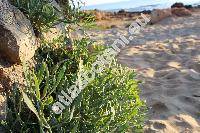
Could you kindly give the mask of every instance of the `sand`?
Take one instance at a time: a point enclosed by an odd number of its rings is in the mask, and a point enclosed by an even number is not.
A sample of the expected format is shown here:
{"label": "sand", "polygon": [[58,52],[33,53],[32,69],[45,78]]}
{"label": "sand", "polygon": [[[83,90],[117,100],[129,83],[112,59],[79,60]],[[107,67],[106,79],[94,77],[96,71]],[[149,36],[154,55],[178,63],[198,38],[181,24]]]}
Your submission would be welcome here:
{"label": "sand", "polygon": [[[141,89],[141,98],[145,100],[149,109],[148,116],[148,120],[145,125],[145,133],[200,133],[200,13],[196,12],[190,17],[169,18],[155,25],[149,25],[138,34],[134,36],[134,40],[126,48],[122,50],[118,57],[119,63],[134,69],[138,74],[137,78],[143,81],[140,87]],[[101,31],[95,31],[88,33],[94,40],[108,44],[112,44],[113,41],[118,38],[116,35],[118,31],[125,36],[129,36],[126,28],[123,25],[122,27]]]}

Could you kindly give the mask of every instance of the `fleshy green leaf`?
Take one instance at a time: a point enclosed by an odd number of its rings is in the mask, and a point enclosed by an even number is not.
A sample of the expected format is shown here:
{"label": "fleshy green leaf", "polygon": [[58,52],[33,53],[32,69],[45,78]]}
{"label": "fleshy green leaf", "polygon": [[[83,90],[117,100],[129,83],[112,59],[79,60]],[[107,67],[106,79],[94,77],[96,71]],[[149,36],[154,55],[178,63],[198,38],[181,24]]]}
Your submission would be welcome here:
{"label": "fleshy green leaf", "polygon": [[40,122],[40,118],[38,113],[34,105],[30,99],[28,98],[27,94],[25,94],[22,90],[22,93],[24,101],[28,107],[37,117]]}

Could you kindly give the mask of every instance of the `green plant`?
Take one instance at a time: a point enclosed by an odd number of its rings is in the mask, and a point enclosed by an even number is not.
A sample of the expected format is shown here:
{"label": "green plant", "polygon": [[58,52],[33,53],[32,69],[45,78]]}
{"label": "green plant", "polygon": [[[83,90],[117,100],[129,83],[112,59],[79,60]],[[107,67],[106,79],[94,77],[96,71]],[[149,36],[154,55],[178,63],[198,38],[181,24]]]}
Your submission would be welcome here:
{"label": "green plant", "polygon": [[86,24],[94,21],[95,19],[94,15],[92,13],[88,13],[84,11],[81,10],[81,4],[84,4],[80,1],[82,0],[79,1],[79,0],[75,2],[74,0],[57,0],[57,1],[61,8],[63,14],[66,20],[64,20],[68,23],[79,24],[77,23],[82,22]]}
{"label": "green plant", "polygon": [[24,13],[29,20],[30,20],[36,34],[38,37],[42,32],[46,32],[51,28],[58,24],[63,22],[65,24],[77,24],[80,22],[86,24],[90,23],[94,21],[94,16],[91,14],[86,13],[80,10],[80,4],[76,4],[78,5],[76,6],[73,0],[58,0],[58,5],[54,4],[56,3],[53,4],[52,0],[9,0],[11,3]]}
{"label": "green plant", "polygon": [[53,5],[52,4],[49,0],[10,0],[11,3],[24,13],[29,20],[30,20],[32,25],[34,29],[37,34],[41,33],[45,31],[49,31],[47,30],[52,27],[57,23],[58,23],[61,17],[61,14],[57,8]]}
{"label": "green plant", "polygon": [[[80,102],[80,112],[79,116],[83,117],[81,124],[91,126],[91,132],[125,132],[129,131],[136,132],[141,132],[143,125],[145,109],[145,105],[143,101],[140,100],[139,95],[139,91],[138,84],[139,82],[134,79],[135,75],[133,71],[127,68],[124,68],[117,65],[113,65],[105,70],[103,74],[97,75],[94,81],[90,85],[86,87],[82,95],[82,98]],[[80,130],[87,132],[88,126]],[[83,111],[81,115],[81,110]]]}
{"label": "green plant", "polygon": [[67,62],[62,62],[55,67],[51,73],[45,62],[37,71],[25,71],[27,85],[25,89],[21,90],[15,88],[12,95],[8,97],[8,112],[6,124],[8,131],[13,132],[80,132],[84,133],[103,132],[122,132],[129,131],[140,132],[143,124],[145,108],[144,103],[140,100],[139,96],[138,81],[134,80],[135,75],[132,70],[115,65],[105,69],[104,73],[95,76],[95,80],[90,83],[80,94],[71,105],[67,107],[61,115],[54,114],[51,108],[59,93],[60,89],[66,92],[70,85],[69,83],[75,81],[76,75],[73,75],[71,80],[66,74]]}
{"label": "green plant", "polygon": [[[83,59],[84,69],[91,69],[91,64],[96,60],[96,56],[101,51],[105,49],[104,47],[96,46],[91,45],[86,38],[79,41],[75,40],[73,45],[69,48],[64,45],[55,49],[53,46],[44,44],[38,51],[36,55],[36,59],[38,63],[36,68],[30,71],[28,68],[24,70],[26,79],[26,86],[22,90],[15,87],[12,95],[8,95],[8,100],[7,119],[4,123],[6,130],[12,132],[80,132],[84,133],[101,132],[121,132],[130,131],[139,132],[142,128],[144,119],[145,107],[144,103],[140,100],[139,95],[138,82],[134,79],[135,75],[133,71],[127,68],[123,68],[113,63],[112,66],[106,68],[102,74],[97,74],[95,78],[80,94],[71,105],[67,107],[61,115],[54,114],[51,107],[56,102],[61,91],[67,92],[69,87],[74,84],[78,75],[80,58],[82,61]],[[92,47],[93,52],[88,51],[88,47]]]}
{"label": "green plant", "polygon": [[[53,42],[51,44],[42,40],[42,46],[37,51],[35,57],[36,62],[36,67],[32,69],[26,66],[24,68],[24,76],[26,81],[26,85],[22,87],[15,84],[12,93],[7,96],[7,116],[5,121],[1,122],[7,132],[26,133],[34,132],[65,133],[73,132],[74,133],[113,132],[125,132],[129,131],[136,132],[141,132],[143,125],[145,114],[145,106],[144,102],[140,100],[139,94],[138,81],[134,79],[136,74],[130,69],[121,67],[114,62],[105,68],[103,73],[95,75],[95,79],[85,88],[73,102],[73,103],[64,110],[61,115],[54,114],[52,110],[52,105],[56,102],[61,91],[68,92],[68,88],[73,85],[77,78],[80,70],[80,61],[83,61],[83,65],[86,70],[91,69],[91,65],[96,59],[98,54],[106,48],[104,46],[94,45],[88,38],[84,37],[80,40],[74,40],[70,43],[71,40],[63,35]],[[44,30],[48,29],[56,23],[60,22],[59,11],[52,6],[49,1],[35,0],[11,0],[20,10],[24,12],[31,21],[34,27],[41,32]],[[60,21],[71,24],[76,24],[79,22],[84,23],[92,19],[87,15],[75,8],[74,4],[70,5],[68,0],[58,0],[62,10],[61,12],[65,15],[65,20]],[[45,19],[41,17],[44,15],[50,16]],[[83,19],[82,17],[85,17],[89,19]]]}

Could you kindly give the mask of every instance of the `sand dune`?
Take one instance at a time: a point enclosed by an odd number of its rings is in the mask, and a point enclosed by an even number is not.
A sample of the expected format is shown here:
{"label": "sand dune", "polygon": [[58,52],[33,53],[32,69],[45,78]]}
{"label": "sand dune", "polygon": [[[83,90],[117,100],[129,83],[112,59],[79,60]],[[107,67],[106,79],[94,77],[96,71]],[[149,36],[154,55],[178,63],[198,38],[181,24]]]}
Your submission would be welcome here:
{"label": "sand dune", "polygon": [[[134,41],[120,53],[118,58],[120,63],[126,66],[133,68],[138,74],[138,79],[140,79],[144,82],[141,85],[142,94],[141,95],[144,100],[146,100],[149,110],[149,121],[146,122],[145,132],[150,133],[158,132],[159,133],[200,133],[200,13],[195,13],[190,17],[171,18],[152,26],[148,25],[142,32],[134,36]],[[91,34],[95,40],[102,40],[106,43],[110,44],[117,38],[116,33],[119,32],[128,37],[127,29],[121,28],[104,31],[96,31]]]}

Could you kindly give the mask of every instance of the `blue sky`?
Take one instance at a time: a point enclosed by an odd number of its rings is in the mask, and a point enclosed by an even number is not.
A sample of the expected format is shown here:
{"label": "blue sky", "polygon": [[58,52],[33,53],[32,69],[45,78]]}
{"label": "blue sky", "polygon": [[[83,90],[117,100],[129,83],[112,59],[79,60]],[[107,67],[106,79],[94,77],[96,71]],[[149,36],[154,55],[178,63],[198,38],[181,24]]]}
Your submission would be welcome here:
{"label": "blue sky", "polygon": [[109,3],[114,3],[126,1],[130,1],[128,0],[83,0],[81,1],[85,2],[86,6],[97,5]]}
{"label": "blue sky", "polygon": [[[135,1],[133,0],[81,0],[86,3],[86,6],[97,5],[109,3],[126,2],[124,1]],[[200,2],[200,0],[169,0],[167,1],[178,2]],[[139,0],[137,1],[141,3],[143,1],[147,1],[145,0]],[[155,0],[155,1],[159,2],[158,1],[162,2],[162,0]]]}
{"label": "blue sky", "polygon": [[185,4],[192,4],[200,2],[200,0],[82,0],[80,1],[85,2],[86,9],[99,9],[103,10],[114,9],[118,9],[116,8],[123,9],[134,8],[142,6],[153,5],[162,5],[163,9],[164,8],[170,7],[173,3],[178,2],[183,2]]}

